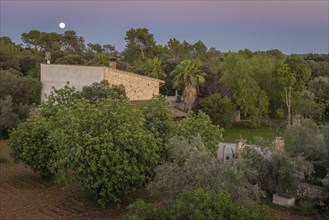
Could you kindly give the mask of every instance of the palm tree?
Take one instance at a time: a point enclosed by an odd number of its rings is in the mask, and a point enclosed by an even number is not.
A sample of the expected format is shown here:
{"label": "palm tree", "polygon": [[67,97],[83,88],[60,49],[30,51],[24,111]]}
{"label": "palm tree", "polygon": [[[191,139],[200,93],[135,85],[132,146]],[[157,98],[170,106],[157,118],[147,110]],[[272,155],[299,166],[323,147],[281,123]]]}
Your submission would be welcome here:
{"label": "palm tree", "polygon": [[163,69],[163,65],[162,60],[156,57],[156,58],[146,60],[144,67],[145,76],[146,75],[154,78],[163,79],[167,76],[166,75]]}
{"label": "palm tree", "polygon": [[203,84],[205,82],[205,78],[207,74],[201,70],[202,65],[201,61],[197,59],[198,60],[184,60],[179,64],[176,67],[171,73],[175,75],[173,79],[173,87],[176,88],[182,88],[183,86],[183,98],[188,107],[191,107],[194,103],[196,99],[199,90],[199,86]]}

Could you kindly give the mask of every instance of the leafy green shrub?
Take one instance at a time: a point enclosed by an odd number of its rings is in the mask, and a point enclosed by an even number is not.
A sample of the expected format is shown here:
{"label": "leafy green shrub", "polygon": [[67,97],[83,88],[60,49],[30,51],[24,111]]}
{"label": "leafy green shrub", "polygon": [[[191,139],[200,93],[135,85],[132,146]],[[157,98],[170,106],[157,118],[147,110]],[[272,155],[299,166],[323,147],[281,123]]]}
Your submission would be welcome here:
{"label": "leafy green shrub", "polygon": [[56,144],[56,155],[53,170],[58,175],[60,180],[67,181],[71,179],[69,171],[73,172],[73,178],[81,188],[95,193],[98,197],[99,204],[103,206],[109,201],[119,203],[122,196],[125,196],[136,188],[144,185],[152,175],[159,159],[157,142],[153,134],[144,128],[144,119],[141,113],[131,105],[129,101],[125,99],[121,100],[108,98],[98,100],[94,103],[83,99],[76,104],[74,108],[66,108],[58,112],[56,116],[57,129],[54,130],[51,136],[51,141]]}
{"label": "leafy green shrub", "polygon": [[2,99],[0,99],[0,137],[8,137],[8,133],[9,129],[11,129],[17,126],[20,121],[18,114],[14,112],[14,110],[11,96],[7,96]]}
{"label": "leafy green shrub", "polygon": [[188,141],[182,138],[177,137],[170,140],[168,144],[170,159],[156,168],[156,176],[153,182],[150,183],[148,187],[154,194],[163,198],[166,202],[170,203],[176,199],[180,192],[184,190],[193,190],[199,188],[204,189],[209,192],[214,193],[221,189],[226,189],[235,201],[247,204],[251,204],[259,199],[262,193],[258,186],[250,184],[249,183],[242,168],[223,163],[218,162],[212,153],[204,145],[199,137],[195,137]]}
{"label": "leafy green shrub", "polygon": [[35,66],[28,70],[27,75],[31,77],[36,79],[40,79],[41,71],[41,66],[40,64],[36,64]]}
{"label": "leafy green shrub", "polygon": [[211,194],[201,189],[191,191],[183,191],[173,205],[166,210],[161,210],[143,202],[139,201],[129,207],[131,215],[125,218],[130,220],[137,219],[149,220],[154,219],[162,219],[166,220],[177,219],[198,220],[202,219],[231,220],[241,220],[239,219],[257,220],[261,219],[265,220],[278,219],[271,216],[266,206],[244,206],[232,201],[229,194],[225,191],[221,191],[215,194]]}
{"label": "leafy green shrub", "polygon": [[84,86],[82,89],[81,93],[81,97],[89,100],[94,101],[101,98],[105,98],[109,97],[114,98],[125,98],[126,96],[125,89],[123,85],[114,85],[110,86],[109,82],[106,80],[104,80],[99,83],[95,82],[90,86]]}
{"label": "leafy green shrub", "polygon": [[175,202],[172,207],[172,219],[221,219],[225,220],[246,219],[254,220],[263,219],[275,219],[277,218],[272,218],[265,206],[255,206],[247,207],[233,202],[229,194],[225,191],[221,191],[216,194],[210,194],[205,191],[201,189],[191,191],[183,191],[180,196]]}
{"label": "leafy green shrub", "polygon": [[27,77],[22,77],[21,72],[11,70],[0,70],[0,134],[3,138],[7,138],[10,129],[15,127],[19,122],[23,121],[27,118],[28,114],[28,110],[31,105],[40,103],[41,84],[38,80]]}
{"label": "leafy green shrub", "polygon": [[291,152],[296,155],[301,154],[309,160],[313,160],[326,159],[328,155],[328,150],[324,139],[324,135],[322,134],[320,129],[312,119],[308,119],[300,117],[301,116],[297,116],[293,119],[293,123],[290,127],[288,131],[292,139],[291,148]]}
{"label": "leafy green shrub", "polygon": [[304,174],[309,175],[313,171],[313,167],[310,162],[306,161],[304,157],[300,156],[293,157],[286,153],[285,152],[281,153],[270,150],[272,146],[262,149],[258,148],[258,150],[252,147],[247,146],[242,150],[240,159],[238,160],[237,165],[241,169],[245,172],[245,176],[250,184],[257,184],[263,190],[269,193],[278,193],[282,194],[295,195],[297,189],[298,177],[300,174]]}
{"label": "leafy green shrub", "polygon": [[51,125],[47,119],[41,116],[35,115],[26,121],[20,124],[10,133],[10,138],[8,142],[11,147],[13,151],[13,155],[16,160],[21,160],[27,165],[31,167],[33,171],[40,173],[42,177],[48,177],[52,175],[51,168],[52,164],[51,163],[54,156],[54,147],[49,141],[49,135],[52,130]]}
{"label": "leafy green shrub", "polygon": [[294,209],[301,213],[301,214],[306,215],[312,215],[315,207],[315,205],[314,201],[308,200],[300,200],[297,205]]}
{"label": "leafy green shrub", "polygon": [[39,105],[40,101],[41,87],[42,87],[41,82],[35,79],[28,77],[22,77],[17,75],[13,73],[9,70],[0,70],[0,100],[7,96],[11,96],[14,106],[15,106],[21,103],[30,105],[34,103]]}
{"label": "leafy green shrub", "polygon": [[65,85],[65,87],[61,89],[52,88],[55,89],[49,93],[51,94],[46,98],[48,98],[46,102],[43,102],[40,106],[40,111],[42,115],[46,117],[50,117],[56,115],[57,112],[65,108],[73,107],[78,101],[81,97],[80,98],[80,93],[77,91],[75,87],[70,87],[69,85]]}
{"label": "leafy green shrub", "polygon": [[270,173],[272,168],[271,163],[271,161],[267,159],[264,155],[266,155],[266,150],[263,150],[260,152],[253,148],[247,146],[241,151],[240,156],[238,163],[238,165],[244,168],[246,178],[247,178],[249,183],[253,184],[257,184],[262,190],[267,191],[268,184],[271,179],[270,177]]}
{"label": "leafy green shrub", "polygon": [[216,94],[212,95],[201,100],[199,104],[200,105],[200,109],[208,115],[213,123],[221,126],[225,128],[231,127],[234,119],[234,117],[236,110],[235,106],[232,104],[231,100],[226,97],[222,98],[217,92]]}
{"label": "leafy green shrub", "polygon": [[326,167],[322,166],[324,165],[318,165],[320,164],[313,163],[314,171],[312,174],[312,176],[313,176],[317,178],[324,179],[322,178],[326,177],[327,173]]}
{"label": "leafy green shrub", "polygon": [[301,156],[292,157],[285,153],[274,153],[271,160],[270,178],[271,178],[270,184],[269,188],[273,193],[276,192],[283,195],[294,196],[296,193],[298,185],[298,175],[302,173],[303,174],[309,175],[313,172],[313,168],[312,164],[305,160],[305,158]]}
{"label": "leafy green shrub", "polygon": [[194,112],[189,112],[187,118],[184,120],[179,122],[173,127],[171,135],[174,136],[181,136],[188,140],[196,136],[200,135],[203,143],[209,150],[214,153],[217,151],[219,142],[222,140],[222,135],[223,129],[217,125],[213,125],[208,115],[201,111],[197,114],[193,113]]}
{"label": "leafy green shrub", "polygon": [[164,220],[169,219],[169,216],[167,212],[163,209],[157,208],[155,207],[151,204],[145,203],[143,200],[139,199],[137,201],[129,205],[128,208],[129,209],[131,214],[124,217],[125,220],[137,220],[141,219],[146,220],[156,220],[154,219],[160,220]]}
{"label": "leafy green shrub", "polygon": [[139,105],[138,104],[138,108],[142,113],[145,119],[145,125],[147,129],[153,133],[158,140],[158,145],[161,149],[160,155],[162,159],[166,159],[168,157],[168,153],[165,145],[168,139],[172,125],[172,117],[167,104],[164,96],[154,96],[150,101],[144,102]]}
{"label": "leafy green shrub", "polygon": [[167,104],[164,96],[154,96],[150,101],[144,102],[139,105],[138,108],[142,113],[143,114],[145,119],[146,119],[146,126],[151,132],[155,134],[156,137],[160,137],[161,139],[166,140],[168,137],[172,123],[172,117]]}

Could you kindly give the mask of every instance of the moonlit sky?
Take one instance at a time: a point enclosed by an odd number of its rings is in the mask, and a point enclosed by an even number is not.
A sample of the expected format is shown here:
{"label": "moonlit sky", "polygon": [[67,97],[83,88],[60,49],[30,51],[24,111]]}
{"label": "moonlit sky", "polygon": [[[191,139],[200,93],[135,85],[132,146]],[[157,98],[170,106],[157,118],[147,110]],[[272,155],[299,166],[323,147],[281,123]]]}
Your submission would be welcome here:
{"label": "moonlit sky", "polygon": [[[86,43],[113,44],[119,52],[125,48],[125,32],[131,28],[141,28],[146,27],[154,36],[157,43],[164,45],[172,38],[183,40],[193,43],[199,40],[203,41],[209,48],[214,47],[221,51],[235,51],[247,48],[253,51],[260,50],[278,49],[287,54],[294,53],[329,53],[329,0],[289,1],[280,0],[274,1],[266,0],[250,1],[246,0],[242,1],[158,1],[86,1],[77,0],[73,1],[55,0],[34,1],[30,0],[21,1],[17,0],[1,0],[1,17],[0,35],[9,37],[17,43],[21,43],[21,34],[35,29],[41,31],[62,33],[67,30],[73,30],[85,38]],[[59,28],[59,22],[64,22],[67,26],[63,29]]]}

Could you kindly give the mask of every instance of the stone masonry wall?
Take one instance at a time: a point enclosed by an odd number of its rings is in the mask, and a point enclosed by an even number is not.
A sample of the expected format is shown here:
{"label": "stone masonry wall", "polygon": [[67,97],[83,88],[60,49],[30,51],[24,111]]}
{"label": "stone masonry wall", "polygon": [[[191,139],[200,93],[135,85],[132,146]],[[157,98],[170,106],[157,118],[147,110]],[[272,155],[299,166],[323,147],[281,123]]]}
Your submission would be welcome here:
{"label": "stone masonry wall", "polygon": [[125,86],[126,93],[128,98],[131,100],[147,100],[151,99],[154,95],[159,95],[159,91],[160,83],[163,81],[152,78],[143,76],[141,76],[136,74],[118,70],[110,68],[106,68],[104,74],[104,79],[108,81],[110,85],[119,85],[121,84]]}

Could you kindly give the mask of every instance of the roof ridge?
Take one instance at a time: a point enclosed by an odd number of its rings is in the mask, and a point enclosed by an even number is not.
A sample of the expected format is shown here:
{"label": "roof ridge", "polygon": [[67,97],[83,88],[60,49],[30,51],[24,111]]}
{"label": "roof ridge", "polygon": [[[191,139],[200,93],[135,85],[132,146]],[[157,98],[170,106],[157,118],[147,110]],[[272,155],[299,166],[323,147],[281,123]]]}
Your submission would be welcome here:
{"label": "roof ridge", "polygon": [[139,74],[131,72],[118,69],[117,69],[106,67],[107,70],[116,72],[128,74],[143,78],[146,78],[156,81],[163,83],[165,83],[165,81],[155,78]]}

